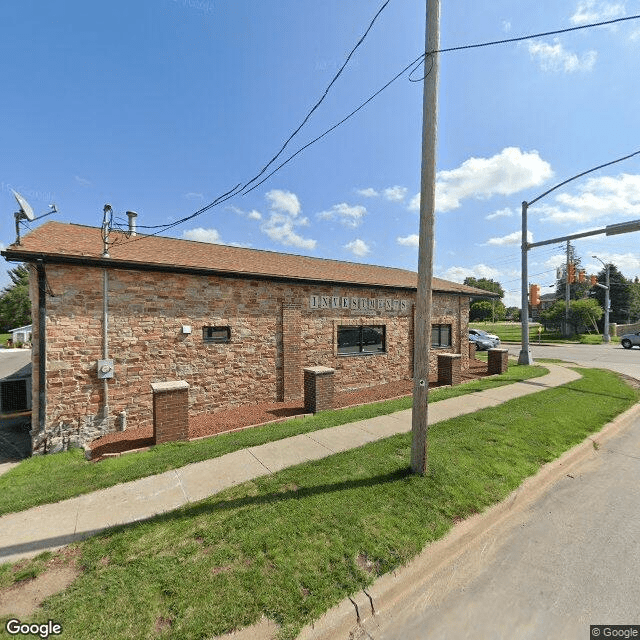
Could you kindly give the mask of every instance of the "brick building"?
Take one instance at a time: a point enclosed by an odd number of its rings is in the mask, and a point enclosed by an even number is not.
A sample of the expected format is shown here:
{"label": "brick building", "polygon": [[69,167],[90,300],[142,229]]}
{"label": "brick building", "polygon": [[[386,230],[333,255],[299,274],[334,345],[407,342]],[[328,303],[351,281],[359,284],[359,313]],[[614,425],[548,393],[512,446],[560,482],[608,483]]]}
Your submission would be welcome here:
{"label": "brick building", "polygon": [[[189,414],[193,415],[239,405],[302,399],[305,367],[324,366],[335,369],[335,391],[346,391],[412,377],[416,272],[153,236],[112,234],[108,257],[103,257],[101,229],[49,221],[1,253],[7,260],[28,263],[33,316],[33,406],[32,439],[34,452],[57,451],[73,444],[81,446],[112,430],[150,425],[153,417],[151,384],[185,380],[189,385]],[[462,369],[468,367],[468,299],[477,289],[434,278],[431,363],[434,370],[438,352],[461,353]]]}

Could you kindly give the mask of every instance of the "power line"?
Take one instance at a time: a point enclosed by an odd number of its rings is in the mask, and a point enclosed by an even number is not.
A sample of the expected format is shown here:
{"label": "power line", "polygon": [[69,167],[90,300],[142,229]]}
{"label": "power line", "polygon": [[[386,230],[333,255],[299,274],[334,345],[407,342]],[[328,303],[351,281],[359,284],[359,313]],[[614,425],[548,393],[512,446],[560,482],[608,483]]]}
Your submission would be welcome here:
{"label": "power line", "polygon": [[[279,150],[259,172],[252,178],[243,183],[239,183],[236,187],[216,200],[216,205],[227,200],[227,195],[231,194],[235,195],[234,191],[247,193],[246,188],[257,180],[276,160],[280,156],[291,141],[300,131],[325,99],[330,91],[332,87],[341,75],[356,51],[363,43],[378,18],[382,12],[388,5],[391,0],[386,0],[373,17],[365,31],[358,41],[348,54],[344,62],[332,79],[321,96],[303,119],[301,123],[293,132],[282,145]],[[151,226],[143,225],[138,226],[142,228],[155,228],[164,227],[164,225],[155,225]],[[195,213],[199,215],[211,207],[205,207]],[[195,216],[190,216],[182,220],[185,221]],[[170,228],[175,225],[171,224],[166,228]]]}
{"label": "power line", "polygon": [[[244,183],[239,183],[232,189],[221,195],[209,204],[190,215],[165,225],[139,225],[139,228],[161,229],[149,235],[156,235],[190,220],[223,203],[239,194],[246,195],[260,186],[301,153],[346,122],[406,73],[413,74],[425,59],[435,54],[453,52],[509,44],[603,26],[611,25],[640,18],[640,14],[567,28],[537,33],[511,38],[445,48],[423,53],[406,66],[379,89],[341,120],[301,147],[258,182],[253,184],[275,161],[282,153],[292,139],[300,130],[323,101],[332,86],[341,74],[355,51],[363,42],[378,17],[391,0],[387,0],[377,12],[364,33],[330,83],[322,96],[312,108],[303,121],[282,146],[278,152],[261,170],[257,175]],[[634,153],[596,168],[602,168],[629,158],[640,153],[638,150]],[[143,235],[130,240],[132,242],[148,237]]]}
{"label": "power line", "polygon": [[626,21],[635,20],[640,18],[640,14],[610,20],[593,23],[567,28],[527,35],[511,38],[474,44],[446,48],[431,52],[427,52],[425,55],[432,53],[444,53],[507,44],[554,35],[559,35],[575,31],[610,25]]}

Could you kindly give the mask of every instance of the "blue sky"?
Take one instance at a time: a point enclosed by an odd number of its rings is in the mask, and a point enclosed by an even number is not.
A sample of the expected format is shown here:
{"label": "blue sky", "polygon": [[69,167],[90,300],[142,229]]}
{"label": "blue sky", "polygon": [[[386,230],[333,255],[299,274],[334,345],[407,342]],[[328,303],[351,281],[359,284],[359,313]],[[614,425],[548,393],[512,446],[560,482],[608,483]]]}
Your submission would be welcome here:
{"label": "blue sky", "polygon": [[[383,0],[163,0],[53,3],[40,0],[5,0],[0,9],[0,246],[14,242],[14,188],[25,196],[38,215],[57,203],[56,220],[100,226],[107,201],[122,220],[126,210],[137,210],[139,225],[166,225],[190,214],[259,172],[317,101],[381,5]],[[640,20],[500,46],[440,55],[435,274],[458,282],[470,275],[497,279],[507,290],[506,303],[519,306],[520,247],[520,205],[572,175],[640,149],[638,132]],[[403,76],[346,123],[303,152],[262,185],[166,232],[171,236],[336,259],[416,269],[423,85]],[[286,150],[283,159],[344,117],[424,51],[425,0],[391,0],[327,97]],[[553,30],[640,13],[640,0],[493,0],[489,3],[449,0],[442,3],[441,47],[449,47]],[[531,207],[529,218],[533,242],[640,218],[640,156],[569,184]],[[575,242],[587,272],[598,272],[601,266],[591,255],[614,262],[628,278],[640,275],[639,235],[597,236]],[[530,251],[530,280],[546,286],[554,282],[556,265],[564,260],[560,246],[550,246]]]}

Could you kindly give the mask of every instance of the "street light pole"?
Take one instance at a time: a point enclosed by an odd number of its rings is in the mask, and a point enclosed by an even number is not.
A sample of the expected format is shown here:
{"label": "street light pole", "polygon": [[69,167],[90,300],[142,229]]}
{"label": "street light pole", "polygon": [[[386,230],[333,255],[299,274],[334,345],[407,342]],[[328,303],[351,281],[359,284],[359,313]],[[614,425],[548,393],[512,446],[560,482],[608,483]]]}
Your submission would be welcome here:
{"label": "street light pole", "polygon": [[605,280],[606,284],[605,289],[605,310],[603,338],[603,342],[608,343],[610,342],[609,327],[610,294],[610,263],[604,263],[599,257],[594,255],[593,257],[602,263],[605,268],[606,279]]}
{"label": "street light pole", "polygon": [[529,341],[528,304],[528,271],[527,273],[528,250],[535,247],[598,234],[615,235],[640,230],[640,220],[611,225],[603,229],[581,233],[536,243],[528,243],[527,220],[528,207],[565,185],[579,178],[598,170],[621,162],[640,154],[640,150],[628,155],[584,171],[552,187],[531,201],[522,203],[522,276],[521,283],[522,289],[521,293],[522,307],[521,315],[522,325],[522,346],[518,362],[520,364],[532,364],[533,360],[531,355]]}
{"label": "street light pole", "polygon": [[528,202],[522,201],[522,242],[521,246],[522,250],[521,277],[521,316],[522,338],[522,346],[518,360],[518,365],[531,365],[534,363],[530,348],[529,334],[528,285],[528,246],[527,224]]}

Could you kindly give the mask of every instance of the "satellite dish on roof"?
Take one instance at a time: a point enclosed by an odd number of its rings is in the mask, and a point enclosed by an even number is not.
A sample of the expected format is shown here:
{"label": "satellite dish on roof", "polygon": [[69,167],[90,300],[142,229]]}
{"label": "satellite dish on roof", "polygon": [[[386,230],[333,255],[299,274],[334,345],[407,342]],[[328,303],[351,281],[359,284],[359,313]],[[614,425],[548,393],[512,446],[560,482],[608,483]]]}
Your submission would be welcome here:
{"label": "satellite dish on roof", "polygon": [[16,240],[15,244],[20,245],[20,223],[22,220],[33,221],[57,212],[56,204],[49,205],[51,210],[49,212],[37,217],[35,216],[32,208],[23,196],[22,197],[19,193],[12,189],[12,192],[20,208],[19,212],[15,212],[16,232]]}
{"label": "satellite dish on roof", "polygon": [[33,221],[35,217],[33,210],[29,204],[24,197],[14,190],[12,192],[18,203],[20,207],[20,211],[21,217],[30,221]]}

